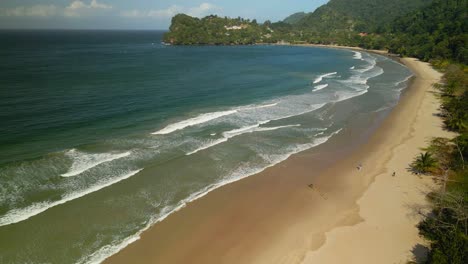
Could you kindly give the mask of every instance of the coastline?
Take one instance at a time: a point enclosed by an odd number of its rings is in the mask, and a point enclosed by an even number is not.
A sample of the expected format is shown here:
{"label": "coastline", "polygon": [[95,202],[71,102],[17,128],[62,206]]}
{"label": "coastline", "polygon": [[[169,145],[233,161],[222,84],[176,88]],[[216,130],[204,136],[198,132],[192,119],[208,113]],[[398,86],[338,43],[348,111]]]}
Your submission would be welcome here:
{"label": "coastline", "polygon": [[[432,88],[432,84],[440,81],[441,74],[432,69],[429,64],[410,58],[400,59],[404,64],[412,70],[416,77],[412,86],[421,90],[414,101],[412,122],[406,124],[396,123],[401,129],[402,134],[398,135],[395,129],[389,133],[401,142],[387,149],[391,152],[388,159],[382,166],[383,171],[375,176],[374,181],[358,201],[361,223],[352,226],[336,228],[326,234],[326,243],[319,249],[308,253],[303,263],[405,263],[411,260],[425,260],[427,242],[419,235],[419,231],[416,226],[423,219],[418,212],[430,210],[430,205],[426,198],[426,194],[436,188],[433,177],[412,175],[408,170],[408,165],[432,137],[452,137],[453,133],[443,130],[442,120],[435,115],[439,112],[439,101],[433,93],[437,92]],[[352,243],[358,236],[360,243]],[[404,107],[400,107],[396,112],[403,112]],[[393,170],[397,173],[395,177],[390,176]],[[392,117],[399,120],[406,118]]]}
{"label": "coastline", "polygon": [[[365,243],[351,243],[353,238],[365,233],[370,226],[375,229],[374,218],[377,210],[380,217],[387,217],[397,202],[397,214],[389,217],[390,222],[380,218],[376,221],[379,227],[365,238],[371,247],[362,247],[362,258],[353,257],[358,263],[375,262],[367,253],[378,247],[373,253],[392,251],[392,264],[397,254],[400,260],[403,249],[406,261],[411,247],[407,243],[420,243],[415,225],[419,219],[412,218],[397,226],[390,225],[406,215],[408,201],[424,206],[424,194],[416,190],[432,185],[429,179],[420,179],[406,172],[407,165],[430,137],[444,135],[437,117],[431,115],[437,111],[438,104],[433,95],[428,92],[431,84],[441,77],[426,64],[409,59],[401,60],[416,74],[415,79],[398,104],[366,143],[357,150],[336,150],[323,153],[325,147],[320,146],[316,149],[299,153],[259,174],[222,187],[191,203],[184,209],[171,215],[142,234],[141,238],[104,262],[109,263],[153,263],[301,263],[331,263],[343,261],[330,259],[333,255],[349,261],[348,249],[354,256],[358,250],[352,251],[350,245],[359,246]],[[398,253],[386,242],[375,246],[380,236],[389,234],[394,238],[391,242],[405,239],[405,243],[399,244]],[[330,144],[337,146],[344,143],[345,137],[335,137]],[[355,165],[362,162],[364,166],[361,171],[354,170]],[[380,201],[389,203],[383,214]],[[344,240],[335,238],[350,229]],[[339,162],[329,162],[327,158],[338,157]],[[390,176],[392,170],[398,170],[396,178]],[[395,229],[404,231],[401,236],[396,236]],[[385,188],[398,184],[405,188]],[[345,242],[346,246],[342,248],[337,242]],[[313,182],[315,189],[307,187]],[[406,197],[404,193],[415,192]],[[314,154],[322,151],[320,156]]]}

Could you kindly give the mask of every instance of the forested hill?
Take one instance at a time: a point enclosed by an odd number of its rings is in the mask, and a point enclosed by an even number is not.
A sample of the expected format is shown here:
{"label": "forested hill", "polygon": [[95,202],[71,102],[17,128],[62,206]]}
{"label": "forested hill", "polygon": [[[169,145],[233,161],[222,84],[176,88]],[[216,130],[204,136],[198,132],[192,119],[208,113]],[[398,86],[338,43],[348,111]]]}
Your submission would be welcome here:
{"label": "forested hill", "polygon": [[288,24],[292,24],[292,25],[296,24],[302,20],[302,19],[308,15],[307,13],[303,12],[298,12],[289,16],[282,21],[283,22]]}
{"label": "forested hill", "polygon": [[403,16],[408,13],[431,3],[433,0],[330,0],[328,3],[318,8],[312,13],[310,13],[298,22],[303,28],[316,31],[326,31],[343,30],[365,32],[373,32],[382,31],[388,24],[399,16]]}
{"label": "forested hill", "polygon": [[164,35],[164,42],[176,45],[239,45],[254,44],[270,38],[273,31],[267,23],[260,25],[254,20],[243,19],[239,17],[234,19],[225,17],[224,18],[213,15],[200,19],[183,14],[179,14],[173,17],[169,32]]}
{"label": "forested hill", "polygon": [[326,4],[320,7],[313,13],[298,12],[287,17],[284,21],[272,24],[268,20],[263,24],[259,24],[254,20],[249,20],[240,18],[223,18],[216,16],[210,16],[200,19],[181,14],[175,16],[172,20],[170,31],[163,41],[173,44],[180,45],[205,44],[221,44],[225,45],[232,44],[271,43],[279,40],[292,41],[321,42],[336,42],[336,39],[350,38],[357,32],[374,32],[397,17],[427,4],[433,0],[331,0]]}
{"label": "forested hill", "polygon": [[176,45],[243,45],[247,44],[287,42],[293,43],[332,44],[338,45],[357,46],[370,49],[387,49],[398,54],[416,57],[426,61],[432,59],[447,59],[464,63],[468,62],[467,48],[468,44],[467,0],[330,0],[327,4],[320,7],[312,13],[297,13],[280,22],[272,23],[268,20],[262,24],[255,20],[210,16],[200,19],[181,14],[175,16],[172,20],[170,31],[164,36],[164,41]]}
{"label": "forested hill", "polygon": [[391,27],[386,33],[388,40],[387,48],[392,52],[402,55],[416,57],[426,61],[433,59],[447,59],[468,64],[468,0],[434,0],[430,6],[410,13],[397,19],[390,25]]}

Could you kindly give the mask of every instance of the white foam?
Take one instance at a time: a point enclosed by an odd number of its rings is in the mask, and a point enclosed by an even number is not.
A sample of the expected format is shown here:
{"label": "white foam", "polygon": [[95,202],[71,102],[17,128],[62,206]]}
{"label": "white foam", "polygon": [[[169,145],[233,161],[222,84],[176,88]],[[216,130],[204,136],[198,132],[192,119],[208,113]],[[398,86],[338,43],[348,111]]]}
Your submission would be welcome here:
{"label": "white foam", "polygon": [[194,154],[198,152],[209,148],[214,146],[225,142],[228,141],[228,138],[222,138],[220,139],[214,140],[207,144],[203,146],[198,148],[193,151],[186,153],[187,156]]}
{"label": "white foam", "polygon": [[361,69],[355,69],[355,71],[362,73],[368,72],[369,71],[373,69],[377,64],[376,58],[373,57],[369,55],[368,58],[364,59],[361,59],[361,60],[366,62],[367,64],[367,66]]}
{"label": "white foam", "polygon": [[242,111],[246,110],[250,110],[266,108],[273,107],[277,105],[279,103],[271,103],[273,104],[258,105],[243,107],[238,108],[237,110]]}
{"label": "white foam", "polygon": [[63,177],[70,177],[78,175],[86,171],[103,163],[109,162],[113,160],[119,159],[131,155],[131,152],[120,153],[120,154],[109,153],[91,154],[77,151],[76,149],[72,149],[65,154],[73,159],[73,163],[71,167],[68,172],[61,175]]}
{"label": "white foam", "polygon": [[4,215],[0,217],[0,226],[2,226],[17,223],[26,220],[47,210],[51,208],[65,203],[82,197],[88,194],[95,192],[112,185],[121,181],[129,178],[141,171],[141,169],[133,171],[131,171],[125,174],[115,178],[113,178],[109,181],[104,180],[87,189],[71,193],[66,195],[59,200],[52,202],[44,202],[36,203],[24,208],[10,210]]}
{"label": "white foam", "polygon": [[260,125],[264,124],[269,122],[270,121],[265,121],[255,125],[243,127],[243,128],[236,129],[229,131],[223,133],[223,138],[218,139],[214,140],[203,146],[198,148],[195,150],[187,153],[186,155],[191,155],[219,144],[226,142],[230,139],[237,136],[248,133],[260,132],[265,131],[271,131],[280,129],[284,128],[295,127],[300,126],[300,124],[293,125],[289,125],[273,127],[260,127]]}
{"label": "white foam", "polygon": [[133,235],[126,238],[120,241],[115,241],[109,245],[104,246],[92,254],[84,257],[77,262],[80,264],[97,264],[101,263],[106,259],[119,252],[126,247],[141,238],[141,234],[157,223],[162,221],[172,214],[185,207],[187,204],[203,197],[215,189],[259,173],[289,158],[290,156],[322,144],[341,131],[341,129],[326,137],[316,139],[313,143],[305,144],[297,146],[288,153],[282,155],[278,155],[273,159],[268,159],[271,163],[266,166],[258,168],[243,169],[235,171],[219,182],[208,186],[190,195],[181,201],[175,206],[167,206],[162,209],[160,214],[146,223],[145,227],[140,230]]}
{"label": "white foam", "polygon": [[325,84],[316,86],[315,87],[312,91],[318,91],[323,89],[329,86],[329,84]]}
{"label": "white foam", "polygon": [[352,88],[360,93],[364,90],[365,92],[371,87],[367,84],[369,79],[374,78],[384,73],[384,70],[380,67],[377,66],[376,58],[369,55],[369,57],[365,59],[367,66],[361,69],[356,69],[352,71],[357,73],[346,80],[342,80],[339,82],[349,84],[348,87]]}
{"label": "white foam", "polygon": [[337,74],[337,72],[333,72],[325,74],[324,74],[317,77],[313,82],[313,84],[315,84],[320,83],[323,79],[324,78],[330,77]]}
{"label": "white foam", "polygon": [[156,135],[160,135],[169,134],[175,131],[188,127],[204,123],[218,118],[236,113],[237,113],[237,110],[231,110],[227,111],[224,111],[209,113],[202,114],[196,117],[188,119],[172,124],[171,124],[160,130],[156,132],[152,133],[152,134]]}
{"label": "white foam", "polygon": [[275,121],[285,119],[292,117],[299,116],[308,113],[312,112],[321,108],[325,106],[328,103],[323,103],[321,104],[311,105],[311,108],[305,110],[297,113],[280,117],[270,120],[271,121]]}
{"label": "white foam", "polygon": [[373,111],[372,112],[376,113],[387,110],[393,107],[394,106],[383,106],[378,109]]}
{"label": "white foam", "polygon": [[395,83],[395,86],[399,86],[401,84],[406,82],[410,80],[414,75],[411,75],[407,77],[401,81]]}
{"label": "white foam", "polygon": [[354,55],[353,58],[359,60],[363,60],[363,57],[361,52],[354,51]]}
{"label": "white foam", "polygon": [[355,68],[355,66],[350,67],[351,70],[354,70]]}
{"label": "white foam", "polygon": [[162,135],[169,134],[178,130],[180,130],[188,127],[197,125],[202,124],[221,117],[231,115],[240,112],[244,111],[260,109],[272,107],[276,106],[279,103],[270,103],[272,104],[258,105],[254,105],[241,107],[231,110],[215,112],[202,114],[196,117],[184,120],[171,124],[160,130],[151,134],[156,135]]}

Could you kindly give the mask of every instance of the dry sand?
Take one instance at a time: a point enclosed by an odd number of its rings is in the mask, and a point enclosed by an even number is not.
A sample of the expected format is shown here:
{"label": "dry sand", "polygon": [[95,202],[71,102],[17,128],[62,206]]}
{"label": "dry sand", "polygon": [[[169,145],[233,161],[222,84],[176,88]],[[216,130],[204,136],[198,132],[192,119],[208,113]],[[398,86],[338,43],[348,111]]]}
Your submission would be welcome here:
{"label": "dry sand", "polygon": [[[396,126],[402,125],[400,129],[395,129],[390,137],[395,139],[395,146],[387,148],[391,151],[390,159],[383,164],[385,172],[377,175],[375,181],[358,201],[359,209],[359,214],[363,221],[355,226],[336,228],[326,234],[326,243],[318,250],[308,253],[303,263],[405,263],[413,257],[413,252],[420,256],[424,256],[424,241],[419,237],[416,225],[422,219],[418,211],[427,209],[427,202],[425,196],[435,185],[430,177],[418,177],[407,171],[407,164],[420,152],[419,148],[427,145],[427,141],[436,136],[451,137],[450,133],[443,130],[441,120],[433,114],[438,112],[439,103],[434,94],[430,85],[440,80],[441,75],[426,64],[410,58],[401,60],[414,72],[417,77],[413,85],[421,90],[420,98],[414,97],[415,112],[399,118],[400,122]],[[389,176],[393,171],[397,172],[395,177]],[[371,160],[377,160],[379,157],[372,157]]]}
{"label": "dry sand", "polygon": [[[195,201],[145,232],[140,239],[106,261],[108,263],[303,263],[404,263],[412,257],[411,249],[421,242],[415,225],[419,220],[414,209],[426,206],[425,193],[434,185],[430,178],[413,176],[406,170],[409,163],[431,137],[449,135],[441,129],[441,120],[436,117],[439,105],[431,89],[432,83],[437,82],[441,76],[426,64],[412,59],[402,60],[415,73],[416,78],[397,106],[371,136],[364,139],[348,128],[325,144],[311,150],[300,153],[279,164],[256,175],[220,188]],[[360,163],[364,164],[361,171],[354,168]],[[313,182],[314,189],[307,187]],[[397,176],[392,177],[393,170]]]}

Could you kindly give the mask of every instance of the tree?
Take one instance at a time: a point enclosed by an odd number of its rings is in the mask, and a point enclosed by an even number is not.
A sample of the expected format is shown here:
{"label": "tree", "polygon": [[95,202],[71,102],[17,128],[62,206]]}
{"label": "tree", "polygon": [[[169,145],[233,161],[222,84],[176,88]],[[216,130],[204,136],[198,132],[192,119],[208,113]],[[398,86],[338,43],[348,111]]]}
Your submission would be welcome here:
{"label": "tree", "polygon": [[414,171],[421,173],[428,173],[432,171],[437,165],[437,161],[433,158],[432,154],[428,152],[424,152],[426,153],[420,153],[420,155],[416,158],[412,164],[412,167]]}

